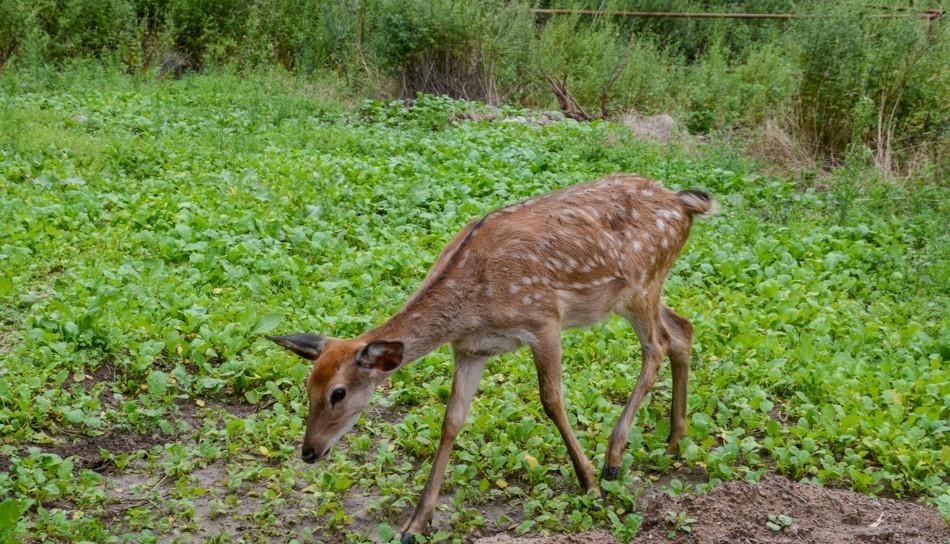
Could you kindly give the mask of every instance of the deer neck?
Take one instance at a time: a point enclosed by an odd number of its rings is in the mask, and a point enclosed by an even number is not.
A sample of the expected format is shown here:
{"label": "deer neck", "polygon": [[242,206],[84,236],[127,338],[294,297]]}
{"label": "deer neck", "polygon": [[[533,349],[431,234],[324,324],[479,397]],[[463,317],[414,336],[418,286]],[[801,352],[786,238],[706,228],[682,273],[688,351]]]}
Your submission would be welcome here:
{"label": "deer neck", "polygon": [[413,297],[404,308],[381,325],[363,335],[362,339],[368,341],[398,341],[403,343],[404,349],[403,362],[407,364],[431,352],[443,344],[450,342],[457,337],[465,320],[461,319],[461,294],[452,290],[437,287],[419,296]]}

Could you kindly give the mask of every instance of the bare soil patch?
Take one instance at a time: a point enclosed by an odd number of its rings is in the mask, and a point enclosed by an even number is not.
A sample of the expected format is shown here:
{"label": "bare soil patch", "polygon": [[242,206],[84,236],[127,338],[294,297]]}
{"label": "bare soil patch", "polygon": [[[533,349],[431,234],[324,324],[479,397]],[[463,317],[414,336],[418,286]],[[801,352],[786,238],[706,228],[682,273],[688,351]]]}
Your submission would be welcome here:
{"label": "bare soil patch", "polygon": [[476,544],[614,544],[617,542],[607,531],[591,531],[587,532],[574,534],[555,535],[544,537],[532,537],[514,538],[506,534],[501,534],[483,538],[476,541]]}
{"label": "bare soil patch", "polygon": [[[142,450],[147,450],[156,445],[163,444],[173,441],[174,437],[156,433],[151,435],[123,432],[110,432],[100,436],[84,436],[72,441],[56,445],[38,444],[25,444],[20,449],[19,455],[25,455],[28,447],[37,447],[47,453],[55,454],[62,458],[74,457],[74,470],[87,469],[102,473],[110,471],[113,467],[111,456],[130,453]],[[9,472],[12,463],[11,458],[6,456],[0,456],[0,472]]]}
{"label": "bare soil patch", "polygon": [[[911,502],[872,497],[851,491],[794,482],[777,475],[767,475],[757,484],[739,481],[727,482],[707,494],[692,496],[671,497],[660,493],[647,493],[650,498],[643,512],[644,519],[640,534],[632,542],[636,544],[665,544],[674,543],[707,544],[944,544],[950,541],[950,529],[935,509]],[[520,538],[504,533],[475,540],[476,544],[571,544],[578,543],[611,544],[617,542],[608,533],[600,531],[568,535],[537,536]],[[673,527],[667,520],[668,512],[683,512],[695,520],[689,533],[677,532],[673,538],[668,538]],[[765,525],[769,514],[790,516],[794,522],[776,533]]]}
{"label": "bare soil patch", "polygon": [[186,422],[191,429],[200,429],[205,415],[208,411],[222,410],[236,418],[245,418],[259,411],[261,406],[249,404],[243,398],[236,396],[229,396],[218,399],[202,400],[203,404],[199,406],[194,399],[179,399],[174,402],[180,412],[179,419]]}
{"label": "bare soil patch", "polygon": [[[91,391],[96,384],[103,383],[111,383],[117,381],[117,369],[110,363],[104,363],[89,373],[82,373],[72,374],[67,377],[62,386],[68,389],[72,387],[77,386],[87,392]],[[109,406],[113,405],[112,399],[107,394],[105,399],[103,400],[103,404]]]}
{"label": "bare soil patch", "polygon": [[83,437],[73,442],[66,443],[51,447],[41,446],[44,451],[58,455],[63,458],[75,456],[74,466],[79,469],[88,469],[100,472],[110,471],[112,465],[108,455],[103,455],[103,451],[113,455],[130,453],[142,450],[148,450],[153,446],[173,441],[174,437],[157,433],[149,435],[134,433],[111,432],[104,435],[95,437]]}
{"label": "bare soil patch", "polygon": [[[127,454],[178,441],[187,437],[177,434],[164,434],[158,431],[148,434],[114,430],[98,436],[82,436],[56,445],[29,443],[24,444],[19,448],[21,456],[30,447],[37,447],[45,452],[55,454],[63,458],[74,457],[74,469],[87,469],[102,473],[110,471],[113,466],[110,457],[122,454]],[[199,408],[192,399],[175,401],[181,414],[180,419],[186,421],[191,431],[201,428],[204,414],[210,410],[220,409],[238,418],[244,418],[256,412],[258,407],[247,403],[237,397],[230,397],[220,400],[208,400],[205,406]],[[104,365],[80,382],[72,381],[87,389],[96,383],[111,380],[115,372],[109,365]],[[8,472],[12,463],[10,457],[0,455],[0,472]]]}
{"label": "bare soil patch", "polygon": [[[877,543],[929,544],[948,542],[950,530],[935,509],[911,502],[876,498],[851,491],[798,483],[777,475],[767,475],[757,484],[737,481],[727,482],[707,494],[697,496],[669,497],[658,496],[646,509],[640,536],[635,540],[638,544],[669,543],[667,536],[672,528],[666,518],[669,511],[685,513],[696,520],[689,535],[680,534],[672,541],[707,544],[779,543],[840,544]],[[766,526],[768,514],[790,516],[794,522],[776,533]]]}
{"label": "bare soil patch", "polygon": [[15,335],[12,331],[0,329],[0,355],[12,353],[14,345],[15,345],[17,340]]}

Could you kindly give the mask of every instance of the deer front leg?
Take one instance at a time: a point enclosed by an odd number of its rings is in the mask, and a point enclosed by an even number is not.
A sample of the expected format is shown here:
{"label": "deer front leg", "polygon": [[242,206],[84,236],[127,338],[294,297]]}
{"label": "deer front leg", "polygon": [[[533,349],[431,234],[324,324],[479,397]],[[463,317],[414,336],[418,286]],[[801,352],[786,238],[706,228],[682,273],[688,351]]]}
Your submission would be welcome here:
{"label": "deer front leg", "polygon": [[439,496],[439,492],[454,442],[465,421],[473,397],[478,387],[481,374],[487,360],[485,356],[473,356],[456,352],[453,383],[443,422],[440,442],[429,475],[428,479],[414,513],[404,527],[401,539],[402,544],[414,542],[414,535],[422,533],[431,520]]}
{"label": "deer front leg", "polygon": [[566,446],[579,481],[584,490],[599,492],[593,466],[585,455],[572,431],[564,409],[562,386],[562,368],[560,338],[560,329],[550,331],[538,335],[536,344],[532,346],[533,354],[537,369],[541,402],[546,414],[555,424]]}

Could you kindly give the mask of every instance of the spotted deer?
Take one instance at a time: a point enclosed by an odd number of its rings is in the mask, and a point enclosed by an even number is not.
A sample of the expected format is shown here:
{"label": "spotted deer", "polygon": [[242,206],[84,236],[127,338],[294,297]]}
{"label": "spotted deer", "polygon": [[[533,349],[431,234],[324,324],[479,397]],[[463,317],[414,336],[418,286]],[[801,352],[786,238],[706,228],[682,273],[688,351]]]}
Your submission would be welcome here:
{"label": "spotted deer", "polygon": [[306,386],[309,409],[301,459],[310,464],[325,456],[333,444],[354,425],[376,387],[403,366],[450,342],[454,353],[454,379],[442,426],[441,438],[421,499],[403,529],[403,542],[411,542],[431,520],[453,444],[465,420],[487,358],[528,345],[538,373],[541,404],[562,437],[583,490],[598,492],[594,469],[574,436],[565,412],[562,390],[561,333],[564,328],[586,326],[602,321],[614,311],[630,321],[642,346],[642,365],[636,385],[611,433],[601,477],[610,480],[618,476],[630,428],[643,399],[655,382],[662,359],[668,353],[672,366],[672,408],[668,452],[676,453],[678,441],[687,434],[686,403],[692,332],[692,323],[661,303],[662,284],[687,238],[694,215],[710,213],[715,203],[706,193],[694,190],[672,192],[652,181],[633,175],[617,174],[536,197],[496,211],[465,226],[445,248],[419,288],[398,313],[378,327],[350,340],[303,334],[267,338],[314,363]]}

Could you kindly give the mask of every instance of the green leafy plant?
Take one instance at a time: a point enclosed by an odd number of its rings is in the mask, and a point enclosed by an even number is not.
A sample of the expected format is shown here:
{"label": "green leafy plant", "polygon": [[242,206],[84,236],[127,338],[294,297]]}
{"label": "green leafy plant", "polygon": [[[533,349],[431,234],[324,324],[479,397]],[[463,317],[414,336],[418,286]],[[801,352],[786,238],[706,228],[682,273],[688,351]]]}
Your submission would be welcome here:
{"label": "green leafy plant", "polygon": [[[424,96],[413,102],[372,102],[350,109],[283,73],[241,76],[217,71],[176,80],[132,76],[103,64],[80,62],[63,70],[0,71],[0,417],[0,496],[29,506],[14,528],[16,541],[155,541],[222,538],[208,531],[207,518],[239,521],[248,539],[312,540],[331,533],[352,541],[391,536],[383,526],[413,507],[438,441],[451,375],[451,351],[442,349],[394,375],[350,434],[315,467],[298,462],[310,366],[276,351],[261,335],[292,329],[351,337],[386,318],[409,296],[448,239],[471,218],[539,193],[618,171],[638,172],[676,188],[700,186],[716,195],[723,212],[697,224],[668,281],[667,299],[696,325],[689,402],[689,432],[676,459],[665,454],[671,377],[666,367],[632,430],[619,480],[602,485],[603,500],[578,495],[562,441],[537,400],[537,377],[527,352],[492,359],[446,473],[444,512],[433,531],[451,540],[471,530],[576,531],[602,527],[629,541],[643,522],[637,506],[647,482],[676,467],[706,475],[703,484],[669,483],[669,493],[704,492],[725,479],[754,480],[769,469],[796,478],[932,502],[946,511],[948,391],[947,240],[942,229],[947,188],[924,179],[904,186],[869,174],[867,161],[855,159],[816,186],[768,174],[726,146],[682,147],[641,142],[613,123],[467,121],[457,113],[485,105]],[[598,460],[632,385],[628,364],[638,365],[636,333],[621,319],[564,335],[565,403],[583,449]],[[103,462],[108,470],[82,469]]]}
{"label": "green leafy plant", "polygon": [[27,502],[13,499],[6,499],[0,503],[0,543],[7,544],[13,544],[16,540],[16,527],[21,515],[26,511],[29,506]]}
{"label": "green leafy plant", "polygon": [[671,528],[667,533],[666,537],[671,540],[675,538],[680,534],[691,534],[693,529],[693,524],[696,523],[697,519],[690,517],[687,512],[683,511],[677,512],[671,511],[666,514],[665,520]]}
{"label": "green leafy plant", "polygon": [[791,527],[793,523],[793,519],[787,515],[781,514],[778,515],[772,514],[767,515],[766,525],[772,532],[779,532],[786,528]]}

